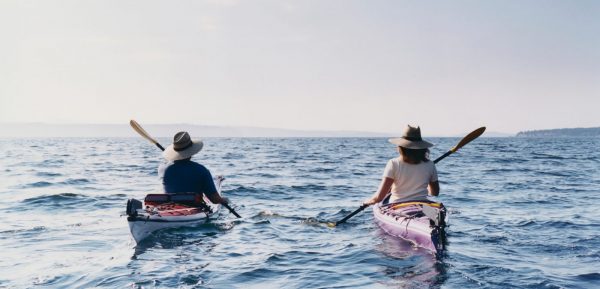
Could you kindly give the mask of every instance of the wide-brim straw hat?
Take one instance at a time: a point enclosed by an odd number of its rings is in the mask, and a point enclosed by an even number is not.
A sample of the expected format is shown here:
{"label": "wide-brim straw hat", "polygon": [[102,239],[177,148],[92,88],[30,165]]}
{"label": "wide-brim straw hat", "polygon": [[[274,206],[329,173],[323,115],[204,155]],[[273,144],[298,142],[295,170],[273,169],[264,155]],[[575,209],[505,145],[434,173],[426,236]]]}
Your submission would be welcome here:
{"label": "wide-brim straw hat", "polygon": [[175,134],[173,144],[169,145],[163,152],[163,155],[167,160],[172,161],[180,160],[189,158],[194,155],[201,151],[203,147],[203,142],[200,140],[194,140],[193,142],[190,136],[187,132],[179,132]]}
{"label": "wide-brim straw hat", "polygon": [[420,127],[413,127],[408,125],[404,132],[402,137],[389,139],[389,142],[398,146],[409,149],[425,149],[434,146],[433,144],[422,139],[421,134]]}

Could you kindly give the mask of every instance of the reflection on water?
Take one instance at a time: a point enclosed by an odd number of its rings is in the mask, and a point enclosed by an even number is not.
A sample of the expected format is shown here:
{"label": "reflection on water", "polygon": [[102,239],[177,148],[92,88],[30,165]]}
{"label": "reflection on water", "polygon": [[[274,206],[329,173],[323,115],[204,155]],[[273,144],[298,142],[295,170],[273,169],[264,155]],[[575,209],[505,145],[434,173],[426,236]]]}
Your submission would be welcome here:
{"label": "reflection on water", "polygon": [[381,261],[382,272],[392,280],[384,283],[392,288],[440,288],[444,283],[447,278],[446,273],[446,266],[443,262],[443,258],[438,260],[430,251],[416,246],[411,242],[388,235],[383,230],[378,228],[376,235],[379,239],[380,243],[376,245],[375,250],[382,255]]}
{"label": "reflection on water", "polygon": [[215,245],[212,240],[222,231],[227,230],[222,228],[232,225],[227,225],[212,223],[207,223],[188,227],[184,227],[160,230],[152,234],[140,242],[136,244],[133,241],[134,249],[134,253],[131,259],[134,260],[141,258],[149,250],[165,250],[180,249],[185,250],[190,247],[205,252],[209,252]]}

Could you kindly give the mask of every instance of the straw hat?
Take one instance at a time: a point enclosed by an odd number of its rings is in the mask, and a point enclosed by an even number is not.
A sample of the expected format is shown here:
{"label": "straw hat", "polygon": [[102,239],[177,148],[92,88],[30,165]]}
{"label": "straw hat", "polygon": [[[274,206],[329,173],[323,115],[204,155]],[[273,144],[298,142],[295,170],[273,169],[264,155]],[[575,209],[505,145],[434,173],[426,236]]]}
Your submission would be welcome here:
{"label": "straw hat", "polygon": [[167,160],[172,161],[180,160],[184,159],[189,158],[199,152],[203,147],[203,142],[200,140],[192,141],[190,135],[186,132],[179,132],[175,134],[173,144],[170,145],[164,150],[163,155]]}
{"label": "straw hat", "polygon": [[402,137],[389,139],[389,142],[398,146],[409,149],[425,149],[433,146],[433,144],[423,140],[421,134],[420,127],[413,127],[408,125],[404,132]]}

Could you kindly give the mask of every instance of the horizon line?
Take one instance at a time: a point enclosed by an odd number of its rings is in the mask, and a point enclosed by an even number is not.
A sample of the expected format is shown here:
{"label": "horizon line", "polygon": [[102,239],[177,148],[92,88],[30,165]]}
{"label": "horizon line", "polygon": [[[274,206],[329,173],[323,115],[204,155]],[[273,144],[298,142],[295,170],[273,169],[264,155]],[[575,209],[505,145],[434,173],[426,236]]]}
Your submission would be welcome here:
{"label": "horizon line", "polygon": [[[242,129],[269,131],[268,130],[276,131],[280,134],[288,133],[292,135],[272,135],[276,132],[264,135],[254,132],[249,135],[225,136],[218,136],[212,135],[207,137],[248,137],[252,138],[269,137],[279,138],[290,137],[327,137],[331,138],[344,137],[360,137],[364,138],[373,137],[396,137],[401,135],[397,133],[378,131],[352,130],[307,129],[286,128],[274,127],[247,126],[229,125],[219,125],[209,124],[203,125],[199,124],[180,122],[182,123],[148,123],[143,126],[175,126],[179,125],[209,128]],[[129,127],[129,123],[101,123],[83,122],[79,123],[51,122],[0,122],[0,125],[17,125],[62,126],[106,126]],[[516,136],[517,133],[510,133],[493,131],[489,131],[481,137],[505,137]],[[454,134],[433,134],[424,137],[459,137],[463,135],[456,133]],[[311,136],[310,134],[322,134],[324,133],[343,134],[330,136],[318,135]],[[90,137],[88,136],[80,136],[73,135],[69,136],[40,136],[43,137]],[[118,135],[112,136],[104,135],[98,137],[130,137],[128,136]],[[11,135],[3,136],[0,133],[0,137],[22,137]],[[293,135],[295,133],[302,135]],[[159,137],[168,137],[160,135]],[[39,136],[31,136],[34,137],[41,137]],[[242,132],[237,134],[244,134]]]}

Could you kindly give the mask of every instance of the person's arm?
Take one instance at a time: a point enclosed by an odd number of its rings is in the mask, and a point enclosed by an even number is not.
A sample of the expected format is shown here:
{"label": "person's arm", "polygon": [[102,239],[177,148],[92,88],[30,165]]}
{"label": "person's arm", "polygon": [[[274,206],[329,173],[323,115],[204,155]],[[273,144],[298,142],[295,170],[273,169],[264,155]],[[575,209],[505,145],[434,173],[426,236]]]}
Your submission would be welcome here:
{"label": "person's arm", "polygon": [[428,187],[428,192],[430,196],[438,196],[439,194],[440,188],[438,178],[437,170],[434,163],[432,165],[432,172],[430,181]]}
{"label": "person's arm", "polygon": [[209,170],[204,167],[203,166],[200,175],[200,181],[202,185],[203,189],[202,190],[208,199],[214,204],[225,204],[229,203],[228,199],[224,197],[221,197],[217,190],[213,180],[212,175]]}
{"label": "person's arm", "polygon": [[437,181],[433,181],[435,182],[430,182],[428,186],[429,195],[432,196],[438,196],[439,194],[440,189],[439,182]]}
{"label": "person's arm", "polygon": [[164,180],[166,169],[168,167],[169,163],[160,163],[157,169],[158,175],[158,177],[162,185],[163,189],[163,193],[167,193],[167,192]]}
{"label": "person's arm", "polygon": [[363,204],[366,205],[371,205],[379,202],[383,200],[388,193],[390,192],[394,179],[385,177],[382,180],[378,190],[371,198],[364,201]]}
{"label": "person's arm", "polygon": [[209,194],[207,193],[206,195],[211,202],[215,204],[225,204],[229,203],[228,199],[224,197],[222,197],[217,193],[213,193]]}

